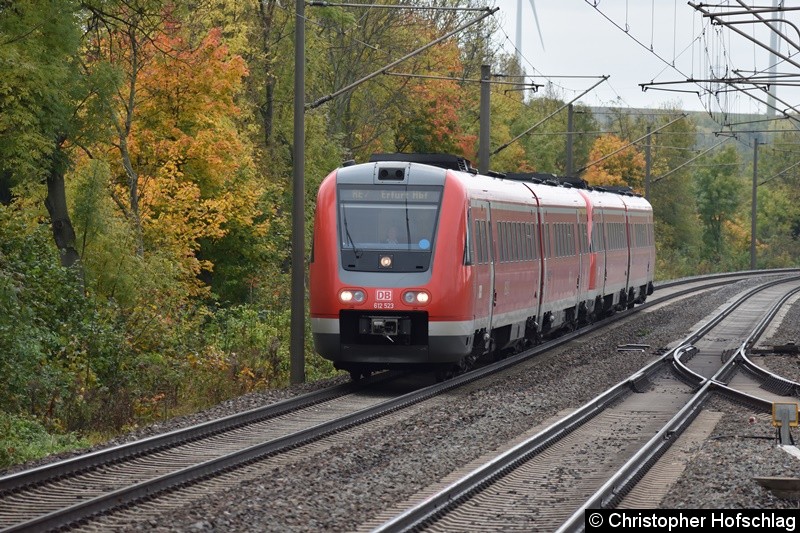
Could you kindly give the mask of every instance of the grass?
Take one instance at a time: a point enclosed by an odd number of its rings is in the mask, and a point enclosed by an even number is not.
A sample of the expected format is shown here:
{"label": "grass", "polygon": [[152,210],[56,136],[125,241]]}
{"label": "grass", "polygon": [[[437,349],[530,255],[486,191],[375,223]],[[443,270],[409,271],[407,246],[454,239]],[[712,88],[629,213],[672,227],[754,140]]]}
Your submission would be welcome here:
{"label": "grass", "polygon": [[55,434],[50,432],[38,420],[0,412],[0,469],[63,451],[84,447],[90,444],[88,440],[81,438],[74,434]]}

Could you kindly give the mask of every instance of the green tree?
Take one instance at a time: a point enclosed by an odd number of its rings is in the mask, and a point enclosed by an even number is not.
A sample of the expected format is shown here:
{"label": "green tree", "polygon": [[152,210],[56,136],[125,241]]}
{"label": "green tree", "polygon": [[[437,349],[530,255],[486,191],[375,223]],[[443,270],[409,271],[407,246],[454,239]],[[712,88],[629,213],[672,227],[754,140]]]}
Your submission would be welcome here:
{"label": "green tree", "polygon": [[0,2],[0,181],[5,181],[7,190],[14,185],[34,185],[43,181],[47,187],[45,205],[49,214],[54,241],[59,251],[61,263],[66,266],[74,265],[79,259],[75,246],[75,233],[68,213],[64,177],[69,165],[68,144],[78,129],[77,108],[86,91],[77,60],[81,34],[79,4],[74,0]]}
{"label": "green tree", "polygon": [[[696,167],[686,163],[701,152],[695,147],[697,128],[692,119],[680,120],[659,130],[678,114],[677,109],[665,109],[652,115],[640,114],[635,125],[627,127],[637,139],[650,131],[659,131],[650,136],[651,167],[649,189],[649,200],[653,206],[656,225],[657,258],[658,262],[657,275],[663,279],[671,279],[696,273],[702,247],[702,226],[699,222],[693,177]],[[640,146],[644,153],[645,139]]]}
{"label": "green tree", "polygon": [[696,175],[696,181],[699,215],[703,226],[704,258],[713,264],[721,262],[724,256],[725,244],[723,231],[727,223],[734,221],[742,201],[741,194],[745,190],[744,185],[737,175],[740,165],[739,154],[733,146],[727,146],[708,159],[709,164],[698,171]]}
{"label": "green tree", "polygon": [[796,134],[783,132],[772,134],[767,138],[771,143],[759,145],[758,180],[757,258],[759,266],[770,267],[780,267],[794,265],[800,260],[800,166],[797,159]]}

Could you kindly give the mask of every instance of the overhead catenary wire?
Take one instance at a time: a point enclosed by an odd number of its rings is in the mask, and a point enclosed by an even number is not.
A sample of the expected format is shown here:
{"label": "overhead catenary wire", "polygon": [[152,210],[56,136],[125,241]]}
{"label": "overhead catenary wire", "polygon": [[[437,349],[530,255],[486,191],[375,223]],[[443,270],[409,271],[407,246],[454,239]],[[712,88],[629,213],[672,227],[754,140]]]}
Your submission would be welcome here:
{"label": "overhead catenary wire", "polygon": [[366,4],[329,2],[320,0],[306,1],[306,5],[314,7],[338,7],[361,8],[388,9],[421,10],[446,11],[482,11],[487,12],[493,9],[487,6],[481,7],[465,7],[443,6],[425,6],[409,5],[387,4]]}
{"label": "overhead catenary wire", "polygon": [[787,172],[799,166],[800,166],[800,160],[780,172],[770,177],[765,179],[758,184],[760,186],[765,184],[781,176]]}
{"label": "overhead catenary wire", "polygon": [[387,71],[382,74],[390,76],[438,80],[451,81],[474,83],[486,83],[500,85],[522,86],[526,88],[532,88],[535,92],[537,88],[542,87],[542,84],[503,81],[474,79],[449,76],[428,75]]}
{"label": "overhead catenary wire", "polygon": [[647,133],[633,141],[630,142],[608,154],[600,158],[585,165],[575,172],[579,175],[592,166],[593,166],[629,147],[648,137],[662,129],[667,127],[680,120],[686,117],[687,113],[682,113],[680,116],[652,131]]}
{"label": "overhead catenary wire", "polygon": [[553,116],[558,113],[608,79],[608,76],[603,76],[602,79],[597,82],[582,93],[557,109],[546,117],[535,124],[527,130],[502,145],[493,151],[490,155],[495,155],[506,148],[549,119]]}
{"label": "overhead catenary wire", "polygon": [[728,141],[731,137],[727,137],[723,139],[723,140],[692,158],[686,161],[677,167],[674,168],[662,175],[656,178],[651,180],[651,184],[655,183],[662,180],[675,172],[688,165],[692,162],[718,147]]}
{"label": "overhead catenary wire", "polygon": [[367,81],[388,71],[397,65],[458,33],[464,29],[494,14],[500,8],[494,8],[474,19],[463,24],[442,36],[411,52],[381,68],[367,75],[328,95],[322,97],[306,105],[306,109],[313,109],[333,99],[354,89],[358,86]]}

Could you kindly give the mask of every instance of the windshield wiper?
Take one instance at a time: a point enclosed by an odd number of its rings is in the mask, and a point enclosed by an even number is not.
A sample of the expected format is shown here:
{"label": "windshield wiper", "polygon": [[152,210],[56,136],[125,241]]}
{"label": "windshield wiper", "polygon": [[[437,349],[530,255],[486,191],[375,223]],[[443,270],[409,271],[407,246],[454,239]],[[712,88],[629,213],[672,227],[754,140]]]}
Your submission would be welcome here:
{"label": "windshield wiper", "polygon": [[406,238],[407,248],[409,249],[411,248],[410,225],[409,215],[408,198],[408,187],[406,187],[405,204],[405,212],[406,234]]}
{"label": "windshield wiper", "polygon": [[360,259],[362,252],[356,246],[350,234],[348,225],[346,212],[346,208],[342,209],[343,218],[343,222],[346,236],[354,252],[356,259]]}

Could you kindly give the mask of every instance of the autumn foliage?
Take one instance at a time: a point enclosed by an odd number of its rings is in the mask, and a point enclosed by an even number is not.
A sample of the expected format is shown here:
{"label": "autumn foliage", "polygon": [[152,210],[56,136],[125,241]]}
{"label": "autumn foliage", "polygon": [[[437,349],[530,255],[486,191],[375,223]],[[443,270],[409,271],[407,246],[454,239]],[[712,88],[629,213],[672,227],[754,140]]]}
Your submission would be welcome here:
{"label": "autumn foliage", "polygon": [[590,185],[597,186],[607,185],[612,186],[629,186],[639,192],[643,192],[642,188],[645,169],[645,158],[634,146],[627,146],[629,143],[612,134],[607,134],[597,138],[591,149],[589,156],[590,162],[600,161],[589,167],[583,176]]}
{"label": "autumn foliage", "polygon": [[[47,2],[0,2],[0,60],[0,354],[0,465],[25,459],[20,443],[3,441],[7,434],[29,435],[30,425],[51,433],[119,430],[178,413],[184,413],[257,388],[288,384],[294,147],[294,13],[276,0],[193,2],[181,0],[62,0]],[[348,159],[364,162],[372,152],[449,152],[476,161],[480,116],[480,69],[491,64],[490,168],[502,172],[533,171],[560,174],[585,167],[584,177],[593,185],[626,185],[641,193],[645,164],[640,145],[627,144],[673,119],[612,108],[599,114],[577,102],[569,123],[564,93],[537,73],[538,94],[519,86],[524,67],[493,43],[491,18],[465,29],[386,72],[305,112],[305,218],[311,219],[316,188],[324,177]],[[652,137],[653,175],[649,199],[654,206],[660,277],[692,275],[704,270],[741,268],[747,261],[749,217],[741,191],[751,160],[732,149],[685,166],[701,135],[695,119],[685,119]],[[334,93],[473,19],[475,12],[384,10],[329,5],[306,11],[306,103]],[[794,151],[765,151],[758,170],[768,178],[759,186],[758,243],[759,266],[792,266],[800,255],[800,212]],[[333,375],[333,366],[316,355],[307,335],[305,371],[308,379]],[[306,256],[312,254],[310,224],[306,225]],[[572,124],[571,152],[564,141],[568,124]],[[795,135],[788,131],[782,142],[790,146]],[[458,5],[483,7],[471,0]]]}
{"label": "autumn foliage", "polygon": [[[203,238],[219,239],[225,236],[227,224],[233,221],[249,225],[258,213],[254,207],[260,191],[254,180],[250,146],[238,130],[237,119],[241,112],[235,101],[240,92],[248,69],[240,56],[231,56],[221,41],[221,32],[215,28],[194,48],[177,32],[165,30],[143,43],[137,52],[140,69],[125,71],[126,90],[117,104],[128,104],[131,92],[135,90],[135,108],[119,109],[113,116],[131,115],[131,127],[126,139],[131,163],[137,182],[133,189],[130,176],[123,167],[124,161],[113,156],[116,137],[100,141],[111,161],[113,181],[110,185],[119,204],[120,214],[132,219],[134,193],[145,252],[157,250],[172,255],[183,274],[189,294],[206,289],[197,281],[201,270],[213,270],[212,261],[197,256]],[[128,67],[132,62],[110,57],[99,61],[115,61],[118,66]]]}
{"label": "autumn foliage", "polygon": [[400,115],[396,128],[395,147],[397,151],[414,152],[441,152],[458,154],[474,161],[477,136],[466,132],[464,126],[464,109],[475,102],[468,101],[469,92],[455,79],[435,79],[435,75],[443,72],[453,74],[464,71],[456,42],[450,41],[432,48],[426,57],[424,68],[419,72],[420,76],[432,76],[414,80],[407,88],[410,96]]}

